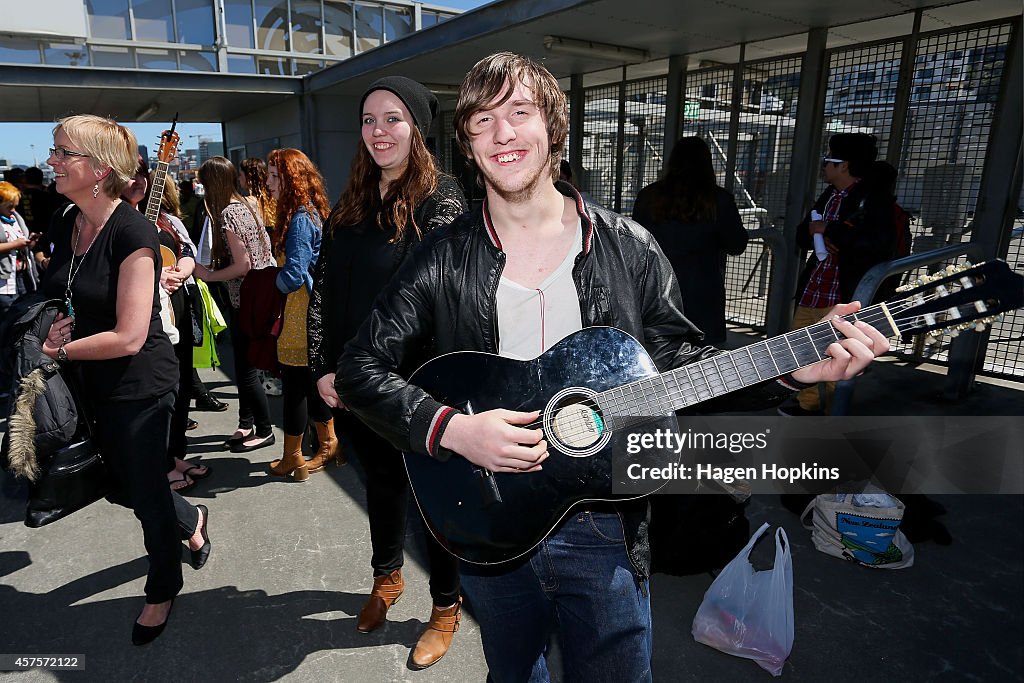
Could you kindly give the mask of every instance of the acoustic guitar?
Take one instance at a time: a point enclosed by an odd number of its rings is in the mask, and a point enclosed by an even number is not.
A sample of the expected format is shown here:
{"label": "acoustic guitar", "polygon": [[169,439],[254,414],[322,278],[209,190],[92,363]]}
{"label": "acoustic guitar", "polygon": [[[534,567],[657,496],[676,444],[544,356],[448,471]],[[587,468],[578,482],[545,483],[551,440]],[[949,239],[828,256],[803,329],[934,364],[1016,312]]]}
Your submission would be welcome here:
{"label": "acoustic guitar", "polygon": [[[176,113],[171,126],[172,127],[161,134],[157,157],[156,167],[151,177],[151,184],[150,195],[144,212],[147,219],[156,224],[159,218],[161,205],[166,183],[167,172],[171,161],[175,156],[180,139],[179,135],[175,131],[176,123],[178,115]],[[161,245],[161,258],[163,267],[174,267],[177,263],[177,255],[168,247]]]}
{"label": "acoustic guitar", "polygon": [[[471,414],[498,408],[542,413],[532,428],[541,428],[550,453],[541,471],[524,474],[491,473],[455,454],[445,462],[415,452],[404,454],[405,464],[418,506],[430,532],[448,552],[472,564],[493,564],[512,560],[529,552],[555,528],[573,506],[588,501],[612,501],[639,497],[613,493],[612,437],[645,422],[645,431],[663,428],[679,431],[675,411],[799,369],[825,359],[827,347],[840,336],[830,322],[822,322],[660,374],[640,342],[622,331],[607,327],[587,328],[569,336],[534,360],[520,361],[480,352],[454,352],[431,360],[416,371],[409,380],[443,403]],[[1012,272],[1004,261],[991,261],[979,265],[951,268],[902,288],[907,297],[865,308],[845,319],[866,321],[888,337],[952,328],[954,332],[982,328],[1003,312],[1024,306],[1024,276]],[[644,466],[663,467],[679,459],[665,450],[666,461],[649,462],[650,454],[643,454]],[[616,449],[616,458],[628,457],[621,446]]]}

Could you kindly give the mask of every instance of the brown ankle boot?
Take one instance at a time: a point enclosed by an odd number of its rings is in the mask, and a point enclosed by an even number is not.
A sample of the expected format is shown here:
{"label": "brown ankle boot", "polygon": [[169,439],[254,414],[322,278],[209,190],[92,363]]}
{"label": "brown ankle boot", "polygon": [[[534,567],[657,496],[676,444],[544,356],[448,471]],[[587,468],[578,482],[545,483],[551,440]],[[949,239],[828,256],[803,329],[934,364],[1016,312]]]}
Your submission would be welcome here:
{"label": "brown ankle boot", "polygon": [[386,615],[389,608],[398,601],[404,590],[404,580],[401,573],[401,569],[396,569],[387,575],[374,577],[373,588],[368,600],[360,612],[357,623],[357,630],[364,633],[369,633],[383,625],[386,620]]}
{"label": "brown ankle boot", "polygon": [[332,419],[325,423],[315,422],[318,439],[320,445],[317,452],[312,459],[308,461],[307,468],[310,473],[320,472],[332,459],[338,465],[344,465],[347,461],[340,449],[340,445],[334,430],[334,420]]}
{"label": "brown ankle boot", "polygon": [[284,454],[282,459],[272,461],[268,470],[275,476],[292,476],[295,481],[305,481],[309,475],[305,459],[302,454],[302,435],[293,436],[285,433],[284,442]]}
{"label": "brown ankle boot", "polygon": [[423,669],[434,664],[446,654],[454,637],[454,633],[459,629],[461,614],[461,597],[458,602],[447,608],[433,607],[430,619],[426,629],[420,638],[411,656],[412,668]]}

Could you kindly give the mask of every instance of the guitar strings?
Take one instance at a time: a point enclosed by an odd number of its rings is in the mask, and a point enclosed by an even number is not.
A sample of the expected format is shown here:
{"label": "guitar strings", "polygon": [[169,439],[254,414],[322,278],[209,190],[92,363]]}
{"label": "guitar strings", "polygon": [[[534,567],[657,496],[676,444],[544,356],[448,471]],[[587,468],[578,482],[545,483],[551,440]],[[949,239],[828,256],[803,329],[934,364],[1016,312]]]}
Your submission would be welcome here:
{"label": "guitar strings", "polygon": [[[634,381],[599,394],[599,400],[589,397],[559,407],[563,409],[571,405],[582,405],[604,416],[605,431],[613,431],[669,416],[654,413],[667,412],[682,398],[687,406],[716,396],[716,392],[727,393],[750,385],[744,384],[730,387],[717,361],[728,358],[733,366],[733,371],[739,374],[739,369],[732,354],[743,349],[738,349],[677,368],[669,373],[685,372],[690,387],[680,385],[675,376],[676,390],[670,390],[664,377],[667,373]],[[808,338],[789,339],[789,335],[802,331],[797,330],[746,347],[752,368],[759,377],[758,362],[769,358],[775,370],[779,369],[769,344],[783,338],[791,350],[791,354],[796,361],[796,350],[804,351],[809,344],[821,361],[825,359],[817,350],[817,343],[826,341],[830,336],[834,342],[841,338],[830,321],[822,321],[802,329]],[[632,395],[635,389],[644,390],[644,383],[651,385],[659,381],[663,384],[668,400],[658,399],[652,402],[645,396],[640,397],[647,406],[647,415],[614,414],[618,410],[641,407],[635,396],[625,396],[627,389]],[[901,323],[911,323],[921,315],[899,316],[903,311],[946,295],[931,293],[916,301],[905,299],[888,303],[888,310],[897,327],[896,333],[901,332]],[[585,417],[573,417],[561,421],[556,436],[562,440],[570,440],[574,437],[593,434],[592,426]],[[880,305],[874,305],[843,318],[851,322],[859,320],[872,324],[890,321]],[[707,396],[702,397],[699,388],[700,382],[691,376],[690,369],[700,370],[704,383],[708,386]],[[705,364],[714,366],[718,379],[703,370]],[[527,429],[542,427],[543,419],[522,426]],[[771,373],[770,379],[785,373]],[[612,392],[620,392],[617,399]]]}
{"label": "guitar strings", "polygon": [[[651,402],[645,397],[641,397],[647,405],[649,417],[609,414],[617,409],[633,407],[639,410],[640,402],[633,397],[625,397],[627,388],[632,394],[634,388],[643,389],[643,383],[653,384],[660,379],[670,399],[682,397],[686,398],[688,404],[699,402],[715,395],[715,387],[711,385],[713,380],[720,390],[730,391],[741,388],[744,384],[730,388],[716,361],[729,355],[722,354],[676,369],[685,371],[691,387],[679,386],[678,381],[676,390],[669,390],[668,385],[661,376],[642,379],[605,392],[605,399],[599,403],[606,408],[601,411],[598,402],[590,397],[564,406],[581,404],[597,412],[605,413],[605,424],[610,426],[609,432],[662,417],[654,414],[669,409],[670,405],[657,405],[660,401]],[[557,436],[566,439],[586,434],[591,435],[593,431],[584,417],[565,419],[560,425]],[[808,327],[808,341],[797,342],[800,347],[804,347],[813,341],[822,341],[831,337],[835,339],[839,338],[830,322],[826,321]],[[709,375],[700,368],[704,381],[711,391],[710,396],[702,398],[699,388],[699,381],[694,381],[689,369],[709,362],[714,365],[721,382],[714,381],[714,375]],[[874,313],[878,313],[877,322],[885,319],[884,312],[864,309],[856,319],[871,321]],[[766,342],[758,342],[756,351],[763,361],[765,356],[772,356],[772,361],[775,365],[774,357]],[[527,428],[540,426],[542,422],[536,421],[524,426]],[[617,400],[610,392],[618,391],[622,394]],[[816,340],[813,332],[820,332],[827,329],[827,334],[818,334]],[[674,405],[676,401],[669,400],[664,402]],[[609,425],[613,421],[621,424],[615,426]],[[735,369],[737,369],[735,362],[730,357]],[[915,316],[901,320],[912,320]]]}

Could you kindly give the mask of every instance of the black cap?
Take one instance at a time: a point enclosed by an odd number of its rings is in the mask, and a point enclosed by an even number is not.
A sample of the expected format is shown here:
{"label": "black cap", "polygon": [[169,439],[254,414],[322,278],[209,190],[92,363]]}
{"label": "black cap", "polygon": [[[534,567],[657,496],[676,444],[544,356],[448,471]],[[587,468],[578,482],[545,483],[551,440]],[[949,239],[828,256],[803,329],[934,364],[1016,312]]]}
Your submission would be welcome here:
{"label": "black cap", "polygon": [[387,76],[374,81],[364,93],[360,101],[359,112],[361,117],[366,98],[373,92],[379,90],[386,90],[398,96],[406,106],[413,118],[416,126],[425,140],[432,123],[433,119],[438,113],[438,100],[428,89],[418,82],[403,76]]}
{"label": "black cap", "polygon": [[862,133],[838,133],[829,138],[829,156],[849,162],[849,173],[856,177],[863,177],[869,170],[870,164],[878,157],[877,140],[873,135]]}

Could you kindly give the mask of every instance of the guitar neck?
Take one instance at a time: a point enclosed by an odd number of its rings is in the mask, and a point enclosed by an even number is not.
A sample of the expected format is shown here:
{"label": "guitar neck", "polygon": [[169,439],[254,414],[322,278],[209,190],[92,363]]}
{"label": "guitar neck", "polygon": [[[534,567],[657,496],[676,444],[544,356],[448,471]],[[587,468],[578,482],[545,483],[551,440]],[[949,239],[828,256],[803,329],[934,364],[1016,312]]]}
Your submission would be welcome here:
{"label": "guitar neck", "polygon": [[158,161],[154,172],[151,179],[151,190],[149,199],[146,206],[145,213],[146,218],[155,224],[159,217],[160,209],[165,186],[167,171],[169,167],[169,162]]}
{"label": "guitar neck", "polygon": [[[776,337],[692,363],[662,374],[608,390],[597,396],[609,427],[615,429],[627,426],[638,418],[664,415],[789,373],[827,358],[826,348],[842,337],[829,321],[823,321]],[[889,337],[901,332],[886,304],[877,304],[845,317],[850,322],[863,320]]]}

